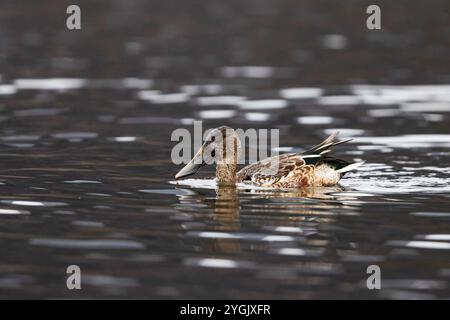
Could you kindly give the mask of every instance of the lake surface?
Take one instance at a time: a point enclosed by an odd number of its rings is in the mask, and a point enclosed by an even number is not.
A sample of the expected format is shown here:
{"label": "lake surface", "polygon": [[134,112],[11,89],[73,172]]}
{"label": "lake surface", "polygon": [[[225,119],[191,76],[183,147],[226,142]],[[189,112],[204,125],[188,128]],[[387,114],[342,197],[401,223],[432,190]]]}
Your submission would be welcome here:
{"label": "lake surface", "polygon": [[[450,297],[450,25],[448,0],[418,1],[377,1],[382,11],[382,30],[366,29],[367,9],[372,1],[328,1],[233,0],[219,1],[79,0],[82,30],[66,29],[66,1],[41,0],[37,1],[2,1],[0,23],[0,298],[305,299],[444,299]],[[346,176],[337,187],[286,191],[215,188],[213,168],[203,168],[196,176],[174,183],[174,176],[182,166],[171,163],[171,151],[178,141],[171,141],[171,133],[180,127],[192,131],[194,120],[203,120],[203,129],[226,125],[236,128],[280,129],[280,152],[298,152],[318,143],[337,129],[341,138],[353,137],[354,141],[334,148],[333,156],[367,163]],[[67,290],[67,269],[71,264],[81,267],[81,290]],[[381,290],[367,290],[367,268],[373,264],[381,268]]]}
{"label": "lake surface", "polygon": [[[0,297],[5,298],[258,298],[270,299],[335,298],[449,298],[450,262],[450,132],[450,86],[391,86],[279,87],[264,88],[265,78],[247,78],[239,68],[236,77],[223,77],[202,85],[186,83],[171,91],[161,90],[158,81],[132,78],[98,79],[15,79],[0,85],[1,155],[0,182]],[[368,161],[358,171],[348,174],[337,187],[282,191],[223,188],[216,189],[212,180],[213,169],[205,168],[196,176],[174,184],[174,175],[181,167],[171,163],[170,152],[176,142],[169,140],[175,128],[192,129],[193,119],[203,120],[205,129],[227,124],[237,128],[279,128],[281,151],[300,151],[318,142],[337,128],[342,137],[354,137],[352,142],[335,148],[334,155],[347,159]],[[82,290],[68,290],[66,286],[68,265],[79,265],[82,271]],[[381,290],[366,289],[368,265],[379,265],[382,275]]]}

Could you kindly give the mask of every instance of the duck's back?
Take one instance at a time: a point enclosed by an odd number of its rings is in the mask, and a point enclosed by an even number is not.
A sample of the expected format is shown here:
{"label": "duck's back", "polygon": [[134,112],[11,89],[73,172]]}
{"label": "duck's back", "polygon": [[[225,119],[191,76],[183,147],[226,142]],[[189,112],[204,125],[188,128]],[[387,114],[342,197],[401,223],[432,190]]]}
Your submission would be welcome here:
{"label": "duck's back", "polygon": [[347,161],[326,156],[325,155],[330,152],[332,147],[349,141],[350,140],[336,141],[336,132],[321,143],[315,146],[302,154],[298,153],[283,154],[271,157],[249,165],[240,170],[237,174],[237,182],[246,182],[260,186],[280,188],[297,188],[311,186],[332,186],[337,184],[344,174],[362,164],[362,163],[353,164]]}
{"label": "duck's back", "polygon": [[348,162],[327,157],[315,156],[305,156],[296,153],[294,154],[285,154],[268,158],[245,167],[237,173],[237,178],[238,182],[247,182],[259,186],[281,188],[297,188],[311,186],[331,186],[337,184],[343,174],[337,171],[339,169],[334,165],[339,165],[339,167],[345,167]]}

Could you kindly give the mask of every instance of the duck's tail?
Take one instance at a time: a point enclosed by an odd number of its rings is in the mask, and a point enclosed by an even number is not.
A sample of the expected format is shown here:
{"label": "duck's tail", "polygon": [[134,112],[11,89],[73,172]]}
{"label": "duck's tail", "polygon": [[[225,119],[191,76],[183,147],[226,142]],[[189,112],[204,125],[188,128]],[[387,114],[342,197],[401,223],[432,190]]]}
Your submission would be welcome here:
{"label": "duck's tail", "polygon": [[338,145],[351,141],[353,139],[347,139],[339,141],[336,139],[339,132],[337,131],[332,134],[326,139],[324,141],[303,153],[301,154],[304,155],[323,155],[329,152],[330,152],[332,147]]}
{"label": "duck's tail", "polygon": [[[336,131],[321,143],[308,150],[302,154],[311,157],[315,155],[320,157],[321,161],[333,169],[338,172],[343,176],[347,172],[351,171],[359,167],[365,163],[365,161],[352,163],[345,160],[329,157],[324,155],[330,152],[332,147],[351,141],[353,139],[337,140],[338,131]],[[316,161],[320,161],[318,158]]]}
{"label": "duck's tail", "polygon": [[360,161],[362,162],[357,162],[348,164],[348,165],[337,170],[336,171],[342,174],[346,174],[345,173],[353,170],[359,167],[365,163],[365,161]]}
{"label": "duck's tail", "polygon": [[324,157],[323,159],[323,163],[324,163],[337,172],[341,174],[341,176],[346,175],[344,174],[355,169],[359,167],[365,163],[365,161],[357,162],[352,163],[345,160],[329,157]]}

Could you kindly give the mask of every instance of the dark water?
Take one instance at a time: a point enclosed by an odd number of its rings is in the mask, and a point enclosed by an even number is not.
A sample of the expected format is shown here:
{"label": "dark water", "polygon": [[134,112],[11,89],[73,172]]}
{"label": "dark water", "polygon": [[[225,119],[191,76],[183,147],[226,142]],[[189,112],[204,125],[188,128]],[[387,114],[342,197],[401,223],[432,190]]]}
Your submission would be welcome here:
{"label": "dark water", "polygon": [[[447,298],[449,293],[450,261],[449,199],[450,145],[449,124],[450,96],[448,87],[348,87],[311,90],[272,91],[277,100],[239,103],[219,107],[201,106],[204,87],[195,93],[179,93],[180,103],[163,103],[171,96],[157,95],[141,88],[150,84],[144,81],[116,80],[114,90],[109,82],[85,82],[80,89],[56,91],[46,79],[30,83],[15,81],[16,93],[3,95],[1,144],[2,148],[0,225],[1,275],[1,297],[238,298]],[[368,164],[344,179],[340,187],[284,192],[253,190],[211,189],[212,181],[188,180],[188,186],[169,184],[179,167],[171,163],[170,152],[175,142],[169,141],[172,130],[181,127],[191,128],[189,120],[214,117],[205,121],[205,128],[231,122],[236,127],[281,128],[281,146],[298,148],[314,144],[335,128],[339,128],[342,136],[355,136],[354,142],[339,147],[335,155],[350,159],[365,159]],[[66,290],[66,267],[72,263],[82,268],[82,291],[76,292]],[[366,268],[372,264],[380,265],[382,272],[382,290],[375,292],[365,288]],[[215,87],[214,97],[230,96],[226,85]],[[212,170],[205,170],[199,177],[211,177]],[[159,102],[150,104],[146,92]],[[343,93],[328,97],[329,90]],[[251,90],[251,84],[242,78],[242,82]],[[58,85],[71,84],[59,79]],[[46,83],[47,91],[38,89]]]}
{"label": "dark water", "polygon": [[[136,1],[129,5],[119,1],[81,2],[85,24],[81,33],[64,31],[65,5],[42,1],[42,5],[6,3],[0,13],[0,192],[0,298],[193,298],[254,299],[350,298],[429,299],[450,297],[450,149],[449,22],[446,1],[385,4],[383,33],[368,33],[365,27],[365,2],[350,1],[339,5],[324,1],[305,1],[300,8],[296,2],[261,1],[258,6],[251,1],[240,7],[241,1],[211,2],[204,6],[188,0],[180,7],[171,2]],[[194,178],[174,185],[174,174],[181,168],[171,163],[171,133],[178,128],[192,129],[193,120],[203,120],[204,129],[226,124],[235,128],[279,128],[282,151],[301,150],[316,143],[338,128],[342,137],[355,137],[351,143],[337,147],[333,155],[352,160],[364,160],[368,163],[348,176],[335,188],[283,191],[215,188],[211,178],[213,169],[204,170]],[[67,266],[78,265],[82,271],[82,291],[66,289]],[[381,269],[381,290],[366,289],[367,266],[378,265]]]}

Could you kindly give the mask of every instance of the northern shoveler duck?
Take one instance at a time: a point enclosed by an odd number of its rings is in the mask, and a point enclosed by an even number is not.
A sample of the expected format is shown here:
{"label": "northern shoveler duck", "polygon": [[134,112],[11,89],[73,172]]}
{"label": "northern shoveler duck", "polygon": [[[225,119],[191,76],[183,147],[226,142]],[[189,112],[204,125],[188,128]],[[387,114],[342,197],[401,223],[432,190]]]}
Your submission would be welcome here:
{"label": "northern shoveler duck", "polygon": [[346,172],[353,170],[365,162],[351,163],[347,161],[326,156],[332,147],[350,141],[349,139],[339,141],[336,139],[338,132],[334,133],[321,143],[302,153],[293,153],[283,154],[267,158],[249,165],[237,172],[237,167],[241,143],[236,131],[226,126],[222,126],[211,131],[207,136],[204,143],[191,161],[176,174],[176,179],[195,174],[203,165],[216,163],[216,177],[219,185],[233,185],[237,183],[247,183],[257,186],[275,188],[327,187],[336,185]]}

